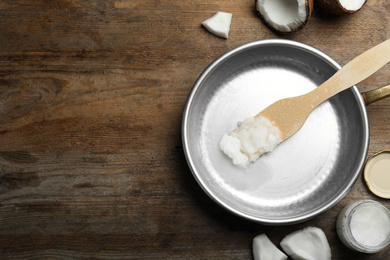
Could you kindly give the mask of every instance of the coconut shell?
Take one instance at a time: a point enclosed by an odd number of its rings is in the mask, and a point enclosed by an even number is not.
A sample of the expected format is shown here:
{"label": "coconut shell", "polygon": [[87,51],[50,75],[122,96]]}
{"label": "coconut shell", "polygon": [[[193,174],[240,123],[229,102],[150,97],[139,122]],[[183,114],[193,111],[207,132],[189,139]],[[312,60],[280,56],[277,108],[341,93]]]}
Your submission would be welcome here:
{"label": "coconut shell", "polygon": [[267,22],[259,11],[258,2],[259,1],[255,0],[255,5],[257,12],[263,23],[273,31],[280,34],[288,34],[299,31],[300,30],[306,25],[309,20],[310,20],[313,9],[314,3],[313,5],[313,0],[306,0],[306,10],[307,14],[306,19],[300,26],[289,32],[282,32],[273,27],[272,25]]}
{"label": "coconut shell", "polygon": [[337,15],[350,14],[352,14],[360,10],[364,5],[367,1],[368,0],[365,0],[361,8],[360,8],[356,10],[349,10],[345,9],[339,1],[340,0],[316,0],[316,5],[317,3],[319,7],[326,12]]}

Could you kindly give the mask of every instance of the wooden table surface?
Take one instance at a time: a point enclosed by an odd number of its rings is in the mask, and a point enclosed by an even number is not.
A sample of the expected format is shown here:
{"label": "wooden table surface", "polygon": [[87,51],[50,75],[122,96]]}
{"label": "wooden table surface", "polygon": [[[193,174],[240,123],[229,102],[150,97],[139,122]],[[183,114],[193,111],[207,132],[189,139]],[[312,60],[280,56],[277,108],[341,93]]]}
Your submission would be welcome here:
{"label": "wooden table surface", "polygon": [[[253,0],[196,0],[192,1],[174,0],[33,0],[6,0],[0,2],[0,259],[88,259],[92,258],[113,259],[252,259],[251,243],[254,236],[264,232],[277,245],[286,234],[308,226],[316,226],[324,230],[329,241],[334,259],[390,259],[390,247],[376,254],[359,254],[347,249],[338,239],[335,229],[335,220],[340,210],[349,202],[365,199],[380,201],[390,208],[390,203],[371,194],[360,176],[350,192],[333,208],[304,223],[280,227],[260,225],[235,216],[219,206],[206,195],[194,179],[185,160],[181,139],[181,121],[186,99],[196,79],[209,63],[227,51],[244,43],[262,39],[285,38],[308,44],[324,52],[342,65],[370,47],[390,38],[390,2],[385,0],[368,0],[362,10],[353,15],[336,17],[325,14],[316,8],[310,21],[304,29],[292,35],[278,35],[269,30],[256,15]],[[384,99],[367,107],[370,124],[370,143],[368,155],[384,149],[390,149],[390,99]],[[229,39],[216,38],[201,27],[201,23],[218,11],[234,13]],[[382,86],[390,83],[390,64],[357,86],[362,92]]]}

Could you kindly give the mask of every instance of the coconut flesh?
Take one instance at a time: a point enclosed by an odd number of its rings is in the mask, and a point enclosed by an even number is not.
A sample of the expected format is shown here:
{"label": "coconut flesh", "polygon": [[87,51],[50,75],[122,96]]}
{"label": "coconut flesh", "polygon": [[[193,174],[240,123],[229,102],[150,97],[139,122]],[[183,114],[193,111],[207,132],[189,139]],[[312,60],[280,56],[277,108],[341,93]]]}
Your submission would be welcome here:
{"label": "coconut flesh", "polygon": [[324,10],[330,13],[339,15],[346,14],[351,14],[356,12],[362,8],[362,7],[366,2],[366,0],[317,0],[317,4]]}
{"label": "coconut flesh", "polygon": [[280,245],[286,254],[279,250],[269,239],[265,234],[260,234],[253,239],[252,247],[254,260],[286,260],[287,258],[286,253],[291,259],[298,260],[331,260],[331,249],[324,232],[320,228],[310,226],[300,230],[296,231],[284,237],[280,244]]}
{"label": "coconut flesh", "polygon": [[228,34],[229,34],[232,17],[232,13],[221,12],[217,12],[215,15],[208,19],[203,22],[202,23],[203,26],[211,33],[217,36],[228,39]]}
{"label": "coconut flesh", "polygon": [[256,7],[260,16],[267,25],[273,29],[279,32],[286,33],[296,31],[302,28],[306,24],[310,17],[313,8],[313,4],[312,0],[256,0]]}
{"label": "coconut flesh", "polygon": [[286,260],[288,257],[273,244],[266,234],[260,234],[253,239],[252,246],[253,256],[254,260]]}
{"label": "coconut flesh", "polygon": [[363,5],[365,2],[365,0],[339,0],[340,4],[347,10],[352,11],[356,11],[360,9]]}
{"label": "coconut flesh", "polygon": [[321,260],[331,260],[331,249],[326,237],[325,233],[320,229],[316,227],[309,227],[296,231],[284,237],[280,244],[282,248],[292,259],[297,260],[306,260],[310,259]]}

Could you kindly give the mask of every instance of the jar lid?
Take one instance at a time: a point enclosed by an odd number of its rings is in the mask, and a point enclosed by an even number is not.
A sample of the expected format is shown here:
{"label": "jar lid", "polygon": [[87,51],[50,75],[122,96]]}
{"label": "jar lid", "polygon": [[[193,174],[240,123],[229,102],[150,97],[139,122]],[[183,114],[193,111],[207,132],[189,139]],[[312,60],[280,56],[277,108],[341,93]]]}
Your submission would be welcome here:
{"label": "jar lid", "polygon": [[370,190],[376,195],[383,198],[390,199],[390,151],[385,150],[374,154],[367,160],[364,170],[364,178],[367,185]]}

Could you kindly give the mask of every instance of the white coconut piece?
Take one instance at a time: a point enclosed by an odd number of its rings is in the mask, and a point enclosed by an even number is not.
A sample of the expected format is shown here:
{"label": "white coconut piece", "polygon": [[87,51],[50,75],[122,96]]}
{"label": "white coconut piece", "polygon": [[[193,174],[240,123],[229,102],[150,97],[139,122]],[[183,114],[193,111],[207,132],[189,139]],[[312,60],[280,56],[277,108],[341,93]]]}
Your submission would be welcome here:
{"label": "white coconut piece", "polygon": [[217,12],[215,15],[208,19],[203,22],[202,23],[202,24],[208,31],[217,36],[227,39],[229,34],[232,17],[232,13],[221,12]]}
{"label": "white coconut piece", "polygon": [[360,9],[362,7],[366,0],[339,0],[340,4],[347,10],[352,11],[356,11]]}
{"label": "white coconut piece", "polygon": [[338,15],[347,14],[352,14],[360,10],[366,2],[366,0],[317,0],[316,4],[318,4],[320,8],[330,13]]}
{"label": "white coconut piece", "polygon": [[295,260],[331,260],[331,250],[328,242],[326,237],[324,233],[321,229],[314,227],[308,227],[292,233],[283,238],[280,244],[282,248],[289,256]]}
{"label": "white coconut piece", "polygon": [[286,260],[287,256],[275,246],[265,234],[260,234],[253,239],[252,247],[254,260]]}
{"label": "white coconut piece", "polygon": [[276,31],[283,33],[287,33],[296,31],[302,28],[307,22],[310,18],[313,8],[313,0],[256,0],[256,7],[259,14],[263,21],[270,27]]}

